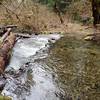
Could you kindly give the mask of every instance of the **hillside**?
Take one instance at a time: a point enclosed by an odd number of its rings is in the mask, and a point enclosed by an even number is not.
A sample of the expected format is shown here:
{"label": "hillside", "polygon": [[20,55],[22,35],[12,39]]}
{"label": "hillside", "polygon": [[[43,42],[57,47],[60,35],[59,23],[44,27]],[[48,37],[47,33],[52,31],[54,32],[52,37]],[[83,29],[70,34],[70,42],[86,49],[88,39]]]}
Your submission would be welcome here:
{"label": "hillside", "polygon": [[91,29],[86,28],[90,25],[90,27],[92,22],[91,11],[91,7],[89,2],[85,1],[86,2],[81,1],[77,1],[77,2],[72,3],[68,9],[66,7],[66,13],[61,15],[62,18],[64,22],[65,23],[61,24],[59,16],[49,7],[45,5],[37,3],[31,2],[26,3],[28,4],[22,3],[10,3],[4,2],[5,5],[1,5],[0,10],[0,21],[1,25],[4,25],[15,24],[19,26],[19,31],[28,31],[43,32],[47,32],[45,33],[52,32],[64,32],[71,33],[69,32],[89,33],[89,30],[91,34]]}

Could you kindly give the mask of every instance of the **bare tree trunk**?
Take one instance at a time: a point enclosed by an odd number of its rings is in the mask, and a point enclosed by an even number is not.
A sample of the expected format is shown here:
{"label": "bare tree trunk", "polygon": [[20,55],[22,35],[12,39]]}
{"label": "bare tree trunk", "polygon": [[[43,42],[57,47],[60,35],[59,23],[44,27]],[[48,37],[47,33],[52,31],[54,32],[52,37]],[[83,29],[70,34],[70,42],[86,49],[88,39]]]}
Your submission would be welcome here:
{"label": "bare tree trunk", "polygon": [[100,1],[96,0],[92,0],[92,10],[94,19],[93,24],[95,28],[97,24],[100,24]]}
{"label": "bare tree trunk", "polygon": [[54,8],[55,14],[56,12],[60,20],[61,24],[65,23],[64,22],[64,21],[62,17],[61,13],[57,6],[57,1],[55,1]]}

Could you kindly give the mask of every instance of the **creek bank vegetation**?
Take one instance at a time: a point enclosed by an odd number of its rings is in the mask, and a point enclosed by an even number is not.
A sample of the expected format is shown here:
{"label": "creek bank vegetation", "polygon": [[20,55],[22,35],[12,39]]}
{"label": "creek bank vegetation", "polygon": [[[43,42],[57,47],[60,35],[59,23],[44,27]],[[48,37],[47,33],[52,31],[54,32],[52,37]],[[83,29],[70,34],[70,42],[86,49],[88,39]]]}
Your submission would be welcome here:
{"label": "creek bank vegetation", "polygon": [[[80,23],[80,22],[85,25],[91,25],[92,21],[93,21],[91,9],[91,4],[89,1],[85,0],[86,1],[78,0],[74,0],[76,1],[70,0],[15,0],[11,0],[10,2],[7,0],[2,0],[0,7],[0,12],[1,14],[0,19],[0,23],[6,25],[4,24],[9,25],[9,24],[18,25],[19,27],[19,31],[24,32],[39,32],[67,32],[68,27],[67,27],[69,23],[74,23],[72,22]],[[87,7],[88,5],[88,9]]]}
{"label": "creek bank vegetation", "polygon": [[[60,0],[15,0],[9,0],[11,1],[5,0],[0,0],[0,15],[1,13],[0,20],[0,24],[7,25],[11,24],[16,25],[18,25],[18,30],[17,28],[16,32],[27,33],[31,33],[29,34],[36,33],[45,33],[56,32],[69,33],[73,32],[74,33],[78,31],[79,33],[86,34],[91,34],[95,33],[97,34],[100,26],[100,11],[99,13],[100,5],[99,0]],[[94,35],[90,35],[92,36],[87,36],[86,40],[93,40],[92,37],[94,38]],[[80,25],[78,28],[76,26],[77,24]],[[98,35],[95,35],[96,38]],[[74,24],[71,26],[69,25]],[[93,31],[94,28],[94,33]]]}

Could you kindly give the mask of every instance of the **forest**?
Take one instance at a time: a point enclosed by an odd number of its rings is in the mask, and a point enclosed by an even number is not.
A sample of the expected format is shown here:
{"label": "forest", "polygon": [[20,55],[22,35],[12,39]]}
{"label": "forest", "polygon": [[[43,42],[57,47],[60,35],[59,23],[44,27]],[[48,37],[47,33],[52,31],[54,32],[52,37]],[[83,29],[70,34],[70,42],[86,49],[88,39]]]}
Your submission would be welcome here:
{"label": "forest", "polygon": [[100,100],[100,0],[0,0],[0,100]]}

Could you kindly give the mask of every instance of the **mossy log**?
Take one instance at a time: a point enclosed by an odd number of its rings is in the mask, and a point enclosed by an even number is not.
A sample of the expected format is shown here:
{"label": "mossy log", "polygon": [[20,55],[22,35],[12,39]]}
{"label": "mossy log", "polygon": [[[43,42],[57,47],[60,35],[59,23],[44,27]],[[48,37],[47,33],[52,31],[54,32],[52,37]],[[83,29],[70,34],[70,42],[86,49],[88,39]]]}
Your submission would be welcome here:
{"label": "mossy log", "polygon": [[[1,40],[0,51],[0,72],[2,75],[4,71],[6,66],[7,66],[9,60],[10,54],[11,51],[15,43],[16,37],[12,32],[11,34],[9,30],[8,30],[10,34],[7,33],[7,34],[5,34],[6,37],[3,36],[3,39]],[[8,36],[6,35],[8,34]]]}

